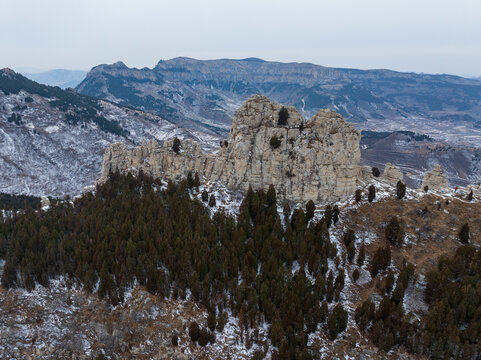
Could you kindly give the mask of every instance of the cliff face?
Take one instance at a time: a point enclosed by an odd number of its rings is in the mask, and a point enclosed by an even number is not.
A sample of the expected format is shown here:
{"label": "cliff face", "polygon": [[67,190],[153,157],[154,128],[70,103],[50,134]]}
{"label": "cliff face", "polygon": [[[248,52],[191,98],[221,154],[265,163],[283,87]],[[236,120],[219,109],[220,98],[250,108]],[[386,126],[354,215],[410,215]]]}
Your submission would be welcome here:
{"label": "cliff face", "polygon": [[183,139],[180,153],[175,153],[172,149],[173,140],[168,141],[161,145],[153,141],[143,142],[142,146],[131,150],[124,144],[115,144],[106,150],[100,182],[105,181],[110,171],[131,172],[135,174],[140,170],[155,177],[160,177],[170,180],[179,180],[185,177],[189,171],[196,172],[209,181],[221,182],[230,188],[246,191],[250,185],[255,189],[266,188],[273,183],[279,196],[292,201],[329,201],[342,199],[354,193],[360,170],[360,133],[337,113],[322,109],[308,121],[304,120],[295,108],[287,107],[289,115],[286,125],[278,125],[280,105],[269,101],[265,96],[255,95],[245,102],[235,114],[228,140],[222,142],[218,153],[205,155],[197,142]]}

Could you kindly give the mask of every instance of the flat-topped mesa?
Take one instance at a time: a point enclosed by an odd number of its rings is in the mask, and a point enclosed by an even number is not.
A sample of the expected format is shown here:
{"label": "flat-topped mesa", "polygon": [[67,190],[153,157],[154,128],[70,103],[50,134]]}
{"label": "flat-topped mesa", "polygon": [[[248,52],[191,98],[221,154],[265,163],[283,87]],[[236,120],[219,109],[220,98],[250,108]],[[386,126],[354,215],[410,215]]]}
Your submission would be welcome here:
{"label": "flat-topped mesa", "polygon": [[273,184],[279,197],[290,201],[303,202],[308,200],[321,201],[335,201],[347,198],[355,192],[360,172],[360,132],[336,113],[328,110],[320,110],[310,121],[305,121],[295,108],[287,107],[281,112],[282,106],[276,103],[271,103],[265,96],[255,95],[243,103],[234,116],[229,138],[221,142],[221,146],[217,154],[204,155],[199,144],[190,140],[182,140],[180,153],[173,152],[173,141],[166,141],[162,146],[153,141],[143,143],[141,147],[131,150],[124,145],[115,144],[106,150],[100,183],[106,180],[110,171],[118,170],[122,173],[137,173],[141,168],[144,173],[170,180],[180,180],[190,172],[197,172],[207,180],[214,182],[221,182],[229,188],[245,191],[251,186],[255,189],[267,189],[269,185]]}

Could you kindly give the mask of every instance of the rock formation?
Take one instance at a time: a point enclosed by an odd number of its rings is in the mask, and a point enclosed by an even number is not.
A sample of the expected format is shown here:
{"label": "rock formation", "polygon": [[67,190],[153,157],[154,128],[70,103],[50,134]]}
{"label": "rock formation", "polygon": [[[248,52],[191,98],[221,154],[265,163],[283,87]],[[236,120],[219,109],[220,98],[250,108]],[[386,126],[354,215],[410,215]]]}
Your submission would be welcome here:
{"label": "rock formation", "polygon": [[424,189],[427,185],[429,190],[435,190],[445,188],[447,187],[447,182],[446,177],[444,173],[439,164],[435,164],[433,169],[431,172],[427,172],[424,177],[423,180],[422,184],[421,189]]}
{"label": "rock formation", "polygon": [[385,167],[382,176],[383,179],[392,184],[396,184],[399,180],[403,181],[403,174],[399,167],[395,166],[388,162],[388,163],[385,164]]}
{"label": "rock formation", "polygon": [[131,150],[124,144],[113,144],[106,150],[100,182],[106,181],[110,171],[119,171],[123,173],[142,171],[155,177],[160,177],[170,180],[179,180],[186,177],[189,171],[198,173],[207,180],[214,182],[220,182],[230,188],[245,191],[251,186],[255,189],[267,189],[269,185],[273,184],[279,196],[290,201],[303,202],[308,200],[321,201],[331,201],[343,199],[354,193],[360,172],[360,132],[356,131],[353,126],[336,113],[328,110],[321,110],[308,121],[305,121],[294,107],[287,107],[289,115],[286,125],[278,125],[280,105],[269,101],[265,96],[255,95],[243,103],[235,115],[228,139],[221,142],[221,146],[217,154],[204,154],[199,144],[191,140],[182,140],[180,153],[175,153],[172,148],[173,140],[167,141],[161,146],[156,141],[144,142],[141,146]]}

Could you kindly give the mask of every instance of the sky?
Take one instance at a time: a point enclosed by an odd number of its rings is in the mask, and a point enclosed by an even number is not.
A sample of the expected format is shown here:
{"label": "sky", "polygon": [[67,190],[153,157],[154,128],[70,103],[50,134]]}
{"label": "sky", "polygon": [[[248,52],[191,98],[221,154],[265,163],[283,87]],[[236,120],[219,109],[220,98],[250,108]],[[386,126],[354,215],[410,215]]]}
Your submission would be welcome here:
{"label": "sky", "polygon": [[0,68],[8,67],[21,71],[36,71],[59,68],[88,70],[95,65],[122,61],[129,67],[153,67],[160,60],[183,56],[204,59],[257,57],[267,60],[286,62],[308,62],[326,66],[367,69],[386,68],[400,71],[455,74],[467,76],[481,76],[481,0],[209,0],[1,0],[0,27]]}

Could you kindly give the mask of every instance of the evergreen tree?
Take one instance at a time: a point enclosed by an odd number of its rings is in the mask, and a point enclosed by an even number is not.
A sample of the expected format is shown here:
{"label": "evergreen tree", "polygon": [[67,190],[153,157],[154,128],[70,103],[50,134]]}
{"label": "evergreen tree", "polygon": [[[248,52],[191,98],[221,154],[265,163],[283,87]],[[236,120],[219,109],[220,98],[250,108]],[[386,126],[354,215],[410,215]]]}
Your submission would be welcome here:
{"label": "evergreen tree", "polygon": [[209,198],[208,192],[204,189],[201,196],[203,202],[207,202]]}
{"label": "evergreen tree", "polygon": [[179,153],[181,148],[181,142],[176,136],[173,142],[172,150],[176,153]]}
{"label": "evergreen tree", "polygon": [[459,241],[464,244],[468,244],[469,242],[470,232],[468,223],[466,223],[462,225],[459,232]]}
{"label": "evergreen tree", "polygon": [[171,341],[171,344],[175,347],[179,346],[178,345],[178,336],[177,334],[173,334]]}
{"label": "evergreen tree", "polygon": [[278,117],[278,125],[280,126],[284,126],[288,125],[289,112],[288,112],[287,108],[283,107],[279,110]]}
{"label": "evergreen tree", "polygon": [[200,180],[199,175],[196,171],[194,179],[194,184],[193,184],[196,189],[198,190],[198,189],[200,185]]}
{"label": "evergreen tree", "polygon": [[270,140],[270,145],[272,149],[276,149],[280,147],[281,144],[281,140],[275,135],[273,135]]}
{"label": "evergreen tree", "polygon": [[373,257],[371,266],[372,266],[371,270],[371,274],[373,278],[377,275],[380,270],[384,270],[385,269],[390,265],[391,261],[391,253],[389,245],[387,243],[385,247],[379,247],[376,251]]}
{"label": "evergreen tree", "polygon": [[274,186],[271,184],[269,187],[267,194],[267,202],[269,207],[273,206],[276,207],[278,207],[277,206],[276,194]]}
{"label": "evergreen tree", "polygon": [[194,321],[190,324],[189,329],[189,334],[191,341],[195,342],[199,339],[200,331],[199,327],[196,321]]}
{"label": "evergreen tree", "polygon": [[405,236],[405,233],[397,217],[395,216],[390,219],[390,220],[385,229],[385,237],[387,241],[391,244],[395,246],[398,246],[402,244]]}
{"label": "evergreen tree", "polygon": [[313,201],[311,200],[309,200],[306,204],[306,215],[305,213],[306,218],[306,222],[307,222],[314,217],[315,209],[315,205]]}
{"label": "evergreen tree", "polygon": [[368,194],[368,200],[370,203],[374,200],[376,195],[376,191],[374,185],[370,185],[369,189],[367,190],[369,191]]}
{"label": "evergreen tree", "polygon": [[353,272],[352,276],[355,283],[359,278],[360,274],[358,268],[356,268]]}
{"label": "evergreen tree", "polygon": [[194,179],[192,175],[192,173],[190,170],[187,175],[187,185],[189,188],[193,188],[194,186]]}
{"label": "evergreen tree", "polygon": [[362,197],[362,191],[359,189],[358,188],[355,192],[355,200],[358,204],[361,201]]}
{"label": "evergreen tree", "polygon": [[216,315],[214,311],[210,311],[207,319],[207,323],[209,330],[213,332],[215,330],[216,326]]}
{"label": "evergreen tree", "polygon": [[346,247],[349,247],[350,244],[355,242],[355,234],[354,230],[350,229],[348,229],[344,234],[342,240],[343,238],[343,242]]}
{"label": "evergreen tree", "polygon": [[358,256],[357,260],[357,264],[359,267],[363,266],[365,259],[365,247],[364,242],[363,242],[360,247]]}
{"label": "evergreen tree", "polygon": [[405,184],[400,180],[397,182],[396,189],[397,198],[400,199],[404,198],[406,191],[406,184]]}
{"label": "evergreen tree", "polygon": [[210,339],[210,335],[209,331],[205,328],[202,328],[199,333],[198,341],[199,345],[204,347],[205,346],[209,343]]}
{"label": "evergreen tree", "polygon": [[374,177],[378,177],[380,176],[380,172],[379,168],[375,167],[372,167],[372,174]]}
{"label": "evergreen tree", "polygon": [[473,199],[473,191],[471,188],[470,191],[468,195],[467,194],[467,199],[468,201],[472,201]]}
{"label": "evergreen tree", "polygon": [[332,312],[329,314],[327,322],[328,330],[330,338],[333,340],[337,337],[337,335],[345,330],[347,326],[348,316],[347,312],[339,302],[334,308]]}
{"label": "evergreen tree", "polygon": [[332,220],[335,225],[339,220],[339,216],[340,212],[338,205],[334,205],[332,212]]}
{"label": "evergreen tree", "polygon": [[216,200],[214,194],[210,194],[212,195],[210,196],[208,205],[211,207],[217,206],[216,205]]}
{"label": "evergreen tree", "polygon": [[327,226],[327,228],[331,228],[330,227],[332,223],[332,209],[331,205],[327,205],[325,209],[324,218],[324,220]]}

